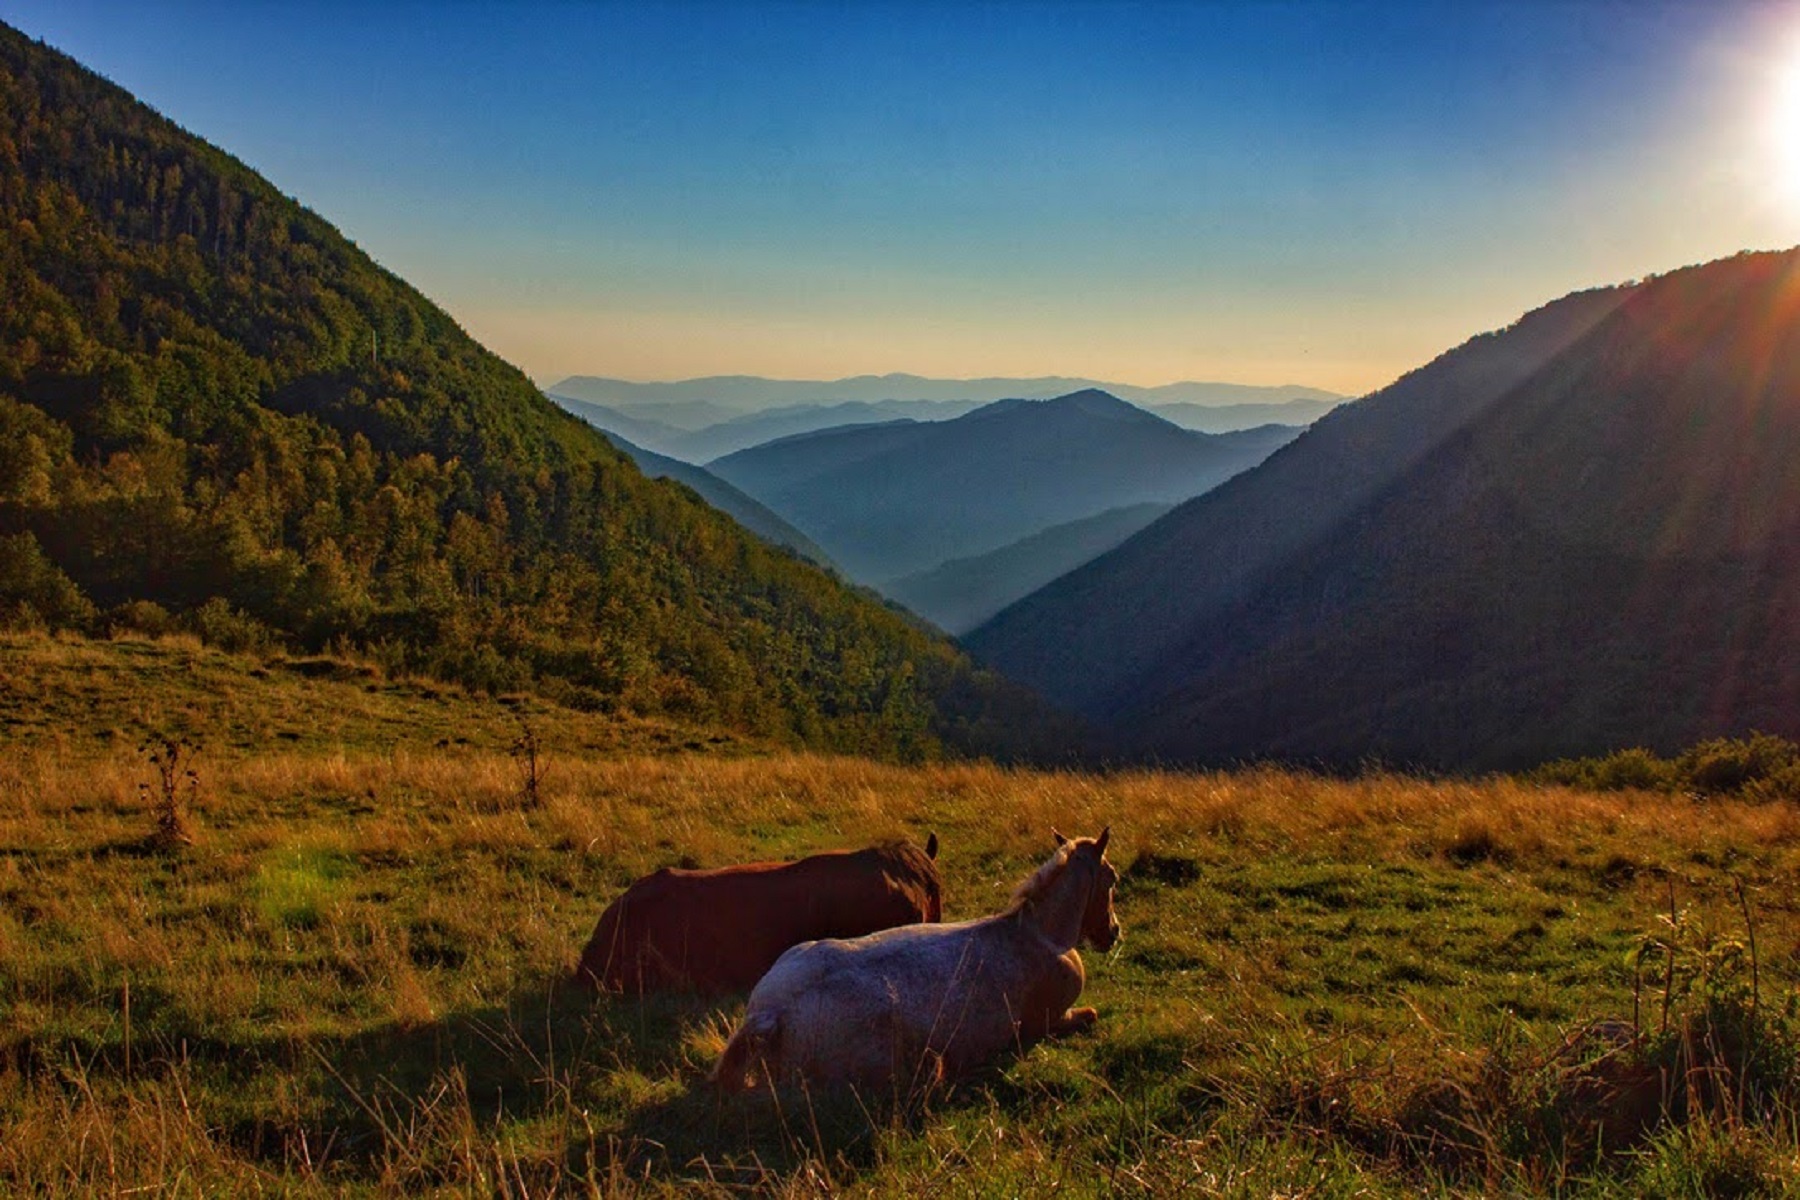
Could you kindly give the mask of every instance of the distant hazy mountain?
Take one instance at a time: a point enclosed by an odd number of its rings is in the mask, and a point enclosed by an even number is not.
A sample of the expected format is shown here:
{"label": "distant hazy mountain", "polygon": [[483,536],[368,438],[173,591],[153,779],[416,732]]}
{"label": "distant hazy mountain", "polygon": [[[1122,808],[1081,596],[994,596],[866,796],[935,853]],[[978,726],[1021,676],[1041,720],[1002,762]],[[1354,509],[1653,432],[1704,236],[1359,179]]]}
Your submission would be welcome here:
{"label": "distant hazy mountain", "polygon": [[831,566],[829,558],[817,544],[765,506],[736,487],[701,467],[646,450],[613,433],[602,430],[612,444],[632,458],[642,473],[651,478],[669,478],[688,486],[708,503],[766,541],[790,549],[819,565]]}
{"label": "distant hazy mountain", "polygon": [[855,579],[874,584],[958,558],[989,552],[1046,528],[1130,504],[1178,501],[1202,492],[1255,463],[1297,432],[1291,429],[1264,429],[1219,436],[1190,432],[1105,393],[1089,390],[1046,401],[1014,399],[988,405],[952,421],[929,423],[907,421],[827,430],[781,440],[713,460],[709,469],[756,497],[815,539]]}
{"label": "distant hazy mountain", "polygon": [[1574,294],[1534,312],[1504,331],[1480,335],[1382,390],[1330,413],[1253,471],[1169,514],[1117,548],[1011,607],[964,639],[977,655],[1072,710],[1105,719],[1134,703],[1145,676],[1199,630],[1220,620],[1289,557],[1329,535],[1357,509],[1615,309],[1627,293],[1621,288]]}
{"label": "distant hazy mountain", "polygon": [[[1164,758],[1219,759],[1267,755],[1348,762],[1370,757],[1464,767],[1500,766],[1637,744],[1667,751],[1705,737],[1759,730],[1800,737],[1800,303],[1800,251],[1747,255],[1556,303],[1329,417],[1262,468],[1173,513],[1105,557],[1001,615],[971,640],[989,658],[1109,716],[1137,749]],[[1308,507],[1332,510],[1271,553],[1265,538]],[[1437,427],[1429,438],[1394,436],[1423,414]],[[1336,468],[1354,460],[1381,465],[1356,481]],[[1328,494],[1291,495],[1300,478],[1324,480]],[[1097,665],[1108,675],[1098,689],[1078,676]]]}
{"label": "distant hazy mountain", "polygon": [[1343,402],[1342,397],[1325,400],[1300,398],[1282,402],[1230,404],[1219,405],[1190,402],[1144,404],[1147,409],[1184,428],[1210,433],[1223,433],[1271,424],[1304,427],[1319,419]]}
{"label": "distant hazy mountain", "polygon": [[[834,427],[888,422],[899,419],[926,421],[953,419],[980,406],[974,401],[852,401],[835,404],[804,404],[771,409],[734,418],[697,429],[682,429],[650,418],[636,417],[602,405],[551,394],[553,400],[600,428],[630,438],[653,451],[691,463],[703,463],[736,451],[782,438]],[[638,412],[656,412],[655,406],[645,405]]]}
{"label": "distant hazy mountain", "polygon": [[550,393],[604,405],[636,418],[648,415],[689,430],[753,412],[805,404],[835,404],[850,401],[917,400],[990,402],[1010,398],[1047,399],[1089,389],[1100,390],[1142,406],[1184,403],[1205,405],[1276,404],[1298,399],[1332,402],[1344,400],[1342,395],[1297,385],[1265,386],[1188,381],[1150,387],[1071,377],[932,379],[903,373],[825,381],[775,380],[749,376],[724,376],[663,383],[637,383],[601,377],[571,376],[546,388]]}
{"label": "distant hazy mountain", "polygon": [[574,376],[544,388],[547,394],[558,400],[574,400],[600,406],[632,419],[649,420],[677,429],[691,431],[722,422],[785,401],[777,396],[763,403],[723,403],[704,395],[675,394],[661,395],[661,389],[681,389],[683,384],[638,384],[599,378]]}
{"label": "distant hazy mountain", "polygon": [[964,633],[1018,599],[1115,546],[1171,509],[1169,504],[1149,503],[1119,508],[1047,529],[985,555],[952,560],[928,571],[893,580],[881,587],[883,592],[952,634]]}
{"label": "distant hazy mountain", "polygon": [[[768,380],[752,377],[724,377],[675,383],[641,384],[591,377],[567,378],[546,391],[552,400],[604,430],[618,434],[651,451],[696,464],[777,439],[840,426],[881,423],[901,419],[928,421],[953,419],[1000,398],[1050,398],[1091,387],[1110,392],[1187,429],[1210,433],[1232,432],[1269,424],[1305,426],[1344,400],[1340,396],[1301,387],[1264,388],[1230,384],[1178,383],[1152,389],[1059,378],[1025,379],[929,380],[905,374],[825,382]],[[838,393],[868,393],[869,398],[836,398]],[[888,392],[943,395],[892,395]]]}
{"label": "distant hazy mountain", "polygon": [[668,453],[660,448],[670,441],[683,435],[685,431],[659,421],[632,417],[605,406],[551,393],[545,393],[552,402],[616,439],[625,439],[638,446],[660,453]]}

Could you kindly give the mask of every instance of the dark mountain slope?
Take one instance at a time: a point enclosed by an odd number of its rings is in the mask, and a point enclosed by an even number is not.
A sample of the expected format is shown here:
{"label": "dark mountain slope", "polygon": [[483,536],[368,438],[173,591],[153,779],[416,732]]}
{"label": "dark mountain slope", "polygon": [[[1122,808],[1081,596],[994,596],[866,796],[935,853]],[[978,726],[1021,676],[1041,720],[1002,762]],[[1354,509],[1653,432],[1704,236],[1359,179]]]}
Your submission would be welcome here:
{"label": "dark mountain slope", "polygon": [[670,713],[823,744],[917,751],[972,720],[948,715],[937,696],[979,706],[987,693],[949,646],[813,568],[764,545],[674,485],[650,481],[595,431],[549,404],[523,375],[473,343],[447,315],[257,175],[63,56],[0,25],[0,618],[98,629],[122,623],[186,626],[228,644],[353,648],[400,670],[434,673],[490,688],[533,687],[580,704]]}
{"label": "dark mountain slope", "polygon": [[1240,604],[1266,573],[1323,536],[1422,458],[1612,312],[1630,292],[1620,287],[1574,294],[1526,315],[1508,329],[1479,336],[1378,392],[1329,413],[1259,466],[1176,509],[1124,544],[1006,610],[964,639],[977,656],[1076,711],[1103,716],[1130,702],[1144,677],[1176,649]]}
{"label": "dark mountain slope", "polygon": [[829,566],[829,559],[814,542],[755,499],[701,467],[643,449],[609,431],[606,436],[615,446],[626,453],[646,476],[655,479],[672,479],[694,490],[702,499],[766,541],[790,549],[821,566]]}
{"label": "dark mountain slope", "polygon": [[883,587],[886,594],[954,635],[965,632],[1016,600],[1117,545],[1169,510],[1169,505],[1152,503],[1115,509],[1047,529],[985,555],[951,560],[930,570],[893,580]]}
{"label": "dark mountain slope", "polygon": [[708,469],[752,492],[774,492],[803,487],[846,468],[895,452],[905,454],[930,436],[925,422],[903,419],[870,424],[843,426],[787,436],[710,461]]}
{"label": "dark mountain slope", "polygon": [[1367,754],[1440,765],[1499,767],[1638,744],[1668,751],[1706,737],[1760,730],[1800,736],[1800,252],[1750,255],[1674,273],[1643,285],[1615,314],[1532,377],[1326,540],[1288,564],[1230,618],[1193,639],[1138,693],[1127,720],[1143,746],[1189,758],[1265,754],[1352,760]]}
{"label": "dark mountain slope", "polygon": [[873,584],[957,558],[990,551],[1052,526],[1134,503],[1182,501],[1259,461],[1294,431],[1272,428],[1212,436],[1187,431],[1104,393],[1088,390],[1048,401],[1002,400],[951,421],[855,427],[786,439],[716,460],[709,468],[754,495],[818,541],[851,576]]}

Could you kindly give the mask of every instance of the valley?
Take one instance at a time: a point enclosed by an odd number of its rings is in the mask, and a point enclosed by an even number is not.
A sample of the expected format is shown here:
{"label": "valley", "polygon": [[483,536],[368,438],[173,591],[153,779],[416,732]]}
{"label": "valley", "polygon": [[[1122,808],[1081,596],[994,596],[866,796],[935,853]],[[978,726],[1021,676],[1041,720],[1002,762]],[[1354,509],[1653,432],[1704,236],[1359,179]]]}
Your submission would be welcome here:
{"label": "valley", "polygon": [[[1605,40],[1647,18],[1558,6],[1383,13],[1397,40],[1334,5],[905,11],[521,3],[410,14],[369,7],[351,35],[306,11],[47,8],[20,20],[112,52],[97,68],[0,23],[0,1196],[1780,1196],[1800,1186],[1800,255],[1676,192],[1769,175],[1719,163],[1638,178],[1590,238],[1601,190],[1506,192],[1528,163],[1627,163],[1613,125],[1643,105],[1551,110],[1680,44],[1728,62],[1699,7],[1655,13],[1656,43]],[[598,915],[647,874],[671,975],[720,944],[792,994],[594,991],[576,978],[577,954],[646,927]],[[847,891],[791,871],[753,903],[665,904],[687,874],[902,840],[910,882],[860,866]],[[784,1047],[830,1069],[851,1048],[881,1086],[831,1087],[829,1070],[729,1090]],[[911,926],[854,944],[776,941],[856,933],[900,891],[935,915],[939,885],[951,929]],[[1248,52],[1296,21],[1306,74],[1268,91],[1288,59]],[[1332,73],[1393,41],[1429,48],[1382,76]],[[1433,110],[1361,135],[1395,85]],[[628,362],[736,370],[751,373],[633,383]],[[1579,128],[1609,129],[1608,151],[1525,149]],[[946,1048],[939,1018],[982,1023],[979,1055]],[[1698,221],[1643,239],[1642,197]],[[195,113],[243,148],[215,146],[163,113]],[[1212,137],[1255,115],[1249,159]],[[1458,109],[1467,79],[1514,81]],[[941,374],[830,375],[896,362]],[[1278,383],[1319,373],[1362,396]]]}

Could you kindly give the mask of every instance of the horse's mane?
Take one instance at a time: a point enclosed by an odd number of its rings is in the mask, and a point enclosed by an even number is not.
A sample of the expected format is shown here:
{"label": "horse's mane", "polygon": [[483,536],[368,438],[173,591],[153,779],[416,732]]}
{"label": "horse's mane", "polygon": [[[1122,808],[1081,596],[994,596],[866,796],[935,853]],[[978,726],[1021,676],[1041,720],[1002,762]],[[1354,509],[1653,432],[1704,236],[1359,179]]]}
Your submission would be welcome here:
{"label": "horse's mane", "polygon": [[1006,912],[1013,913],[1021,909],[1047,887],[1051,881],[1059,875],[1068,862],[1076,843],[1072,840],[1062,843],[1051,856],[1015,888]]}
{"label": "horse's mane", "polygon": [[867,848],[875,856],[888,862],[901,864],[912,869],[935,873],[935,863],[924,848],[904,838],[892,837],[875,843]]}

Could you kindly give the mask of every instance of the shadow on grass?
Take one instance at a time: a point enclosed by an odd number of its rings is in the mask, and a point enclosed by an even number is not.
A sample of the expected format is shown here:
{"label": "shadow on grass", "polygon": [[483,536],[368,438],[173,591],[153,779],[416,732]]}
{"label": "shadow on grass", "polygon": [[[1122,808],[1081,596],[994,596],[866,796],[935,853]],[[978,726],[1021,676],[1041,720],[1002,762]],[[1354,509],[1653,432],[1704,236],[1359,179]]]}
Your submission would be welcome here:
{"label": "shadow on grass", "polygon": [[841,1091],[813,1094],[798,1086],[722,1095],[705,1079],[743,1002],[741,996],[712,999],[689,995],[632,998],[592,993],[557,980],[537,980],[501,1003],[414,1023],[392,1022],[340,1036],[206,1036],[178,1025],[152,988],[134,990],[133,1007],[144,1023],[134,1046],[103,1033],[96,1039],[24,1040],[0,1064],[70,1096],[113,1097],[126,1111],[171,1100],[231,1152],[274,1172],[350,1186],[369,1184],[408,1191],[481,1184],[499,1170],[536,1193],[579,1182],[611,1194],[667,1186],[772,1187],[803,1177],[828,1191],[849,1185],[879,1166],[884,1149],[933,1118],[969,1105],[1029,1108],[1045,1098],[1042,1084],[1020,1092],[1006,1080],[1009,1055],[973,1078],[931,1095],[864,1097]]}
{"label": "shadow on grass", "polygon": [[542,1182],[582,1180],[620,1191],[628,1184],[707,1183],[732,1188],[770,1184],[802,1170],[826,1185],[842,1184],[875,1164],[883,1133],[916,1125],[931,1098],[864,1099],[844,1091],[815,1095],[797,1087],[722,1095],[705,1079],[742,1001],[683,995],[640,998],[597,994],[559,981],[541,981],[500,1005],[413,1025],[391,1024],[341,1039],[306,1039],[286,1046],[291,1069],[309,1092],[301,1122],[249,1115],[229,1131],[233,1144],[261,1161],[290,1164],[325,1145],[335,1175],[429,1186],[468,1177],[461,1160],[472,1146],[507,1146],[510,1173]]}

